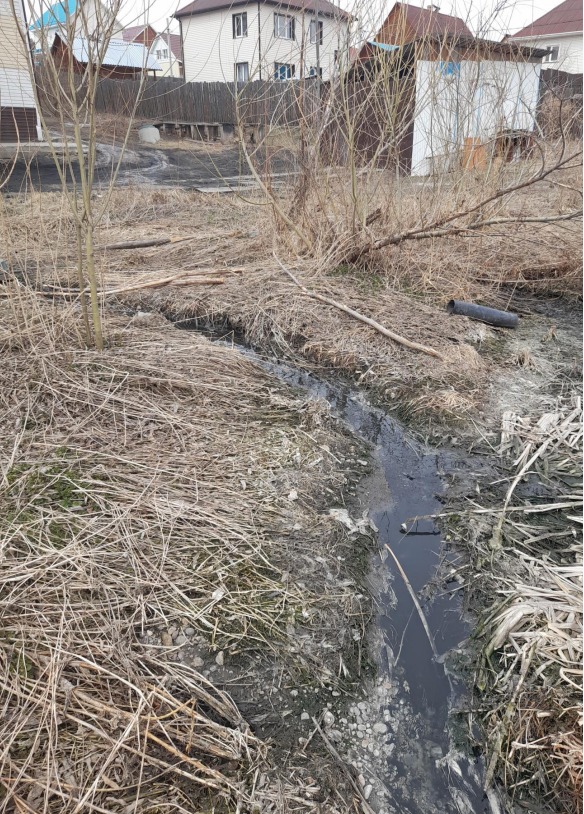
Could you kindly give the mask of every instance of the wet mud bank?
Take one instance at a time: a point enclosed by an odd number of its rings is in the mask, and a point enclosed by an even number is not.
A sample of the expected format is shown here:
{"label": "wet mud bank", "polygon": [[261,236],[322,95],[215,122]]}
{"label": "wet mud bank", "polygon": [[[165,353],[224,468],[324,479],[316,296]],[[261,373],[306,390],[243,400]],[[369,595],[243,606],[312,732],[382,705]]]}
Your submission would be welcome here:
{"label": "wet mud bank", "polygon": [[[367,527],[378,540],[370,559],[369,585],[375,610],[368,638],[369,656],[375,667],[363,682],[361,694],[350,699],[342,698],[328,704],[321,719],[327,737],[345,759],[360,786],[367,805],[380,814],[478,814],[502,810],[493,793],[486,796],[482,789],[483,766],[480,757],[470,753],[465,713],[470,698],[463,666],[472,622],[464,612],[462,593],[455,577],[457,553],[449,548],[448,533],[431,518],[442,510],[448,489],[471,481],[478,462],[428,448],[412,437],[395,419],[370,402],[359,389],[337,379],[323,379],[291,365],[257,353],[242,344],[229,343],[281,381],[329,405],[331,411],[370,452],[369,474],[361,480],[355,499],[337,509],[337,519],[356,535]],[[416,606],[412,594],[419,598],[421,612]]]}
{"label": "wet mud bank", "polygon": [[[194,143],[192,149],[179,148],[166,145],[161,148],[133,145],[123,151],[116,145],[101,143],[97,147],[96,166],[96,191],[105,190],[113,183],[120,187],[131,186],[156,186],[169,188],[198,189],[202,191],[225,191],[243,189],[258,186],[250,173],[243,151],[237,145],[226,147],[216,151],[208,151]],[[62,186],[61,174],[51,155],[40,155],[27,161],[0,164],[0,182],[4,191],[13,194],[32,190],[39,191],[59,190]],[[269,164],[264,154],[255,157],[264,170],[272,174],[276,184],[279,176],[286,176],[297,169],[289,156],[270,157]],[[71,168],[61,159],[61,171],[68,185],[80,180],[78,163],[74,161]]]}

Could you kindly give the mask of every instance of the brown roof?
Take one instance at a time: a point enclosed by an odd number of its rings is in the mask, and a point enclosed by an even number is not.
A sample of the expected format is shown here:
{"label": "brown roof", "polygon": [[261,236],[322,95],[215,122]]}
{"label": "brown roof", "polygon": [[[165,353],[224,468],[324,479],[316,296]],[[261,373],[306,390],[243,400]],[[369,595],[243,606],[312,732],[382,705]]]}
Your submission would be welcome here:
{"label": "brown roof", "polygon": [[414,29],[416,38],[427,36],[450,34],[455,34],[473,37],[472,33],[461,18],[442,13],[430,8],[422,8],[405,3],[396,3],[394,8],[401,8],[410,27]]}
{"label": "brown roof", "polygon": [[583,32],[583,11],[582,0],[566,0],[553,9],[522,29],[512,36],[514,38],[533,37],[578,32]]}
{"label": "brown roof", "polygon": [[127,28],[123,29],[122,34],[123,39],[128,42],[133,42],[137,36],[141,34],[148,25],[138,25],[136,26],[131,26]]}
{"label": "brown roof", "polygon": [[[338,17],[349,19],[350,15],[328,0],[261,0],[266,4],[294,10],[315,12],[318,7],[318,12],[325,16]],[[205,12],[218,10],[248,3],[248,0],[195,0],[175,12],[174,16],[178,18]]]}
{"label": "brown roof", "polygon": [[175,58],[182,61],[182,55],[181,38],[179,34],[168,34],[166,31],[158,36],[169,46],[170,50]]}

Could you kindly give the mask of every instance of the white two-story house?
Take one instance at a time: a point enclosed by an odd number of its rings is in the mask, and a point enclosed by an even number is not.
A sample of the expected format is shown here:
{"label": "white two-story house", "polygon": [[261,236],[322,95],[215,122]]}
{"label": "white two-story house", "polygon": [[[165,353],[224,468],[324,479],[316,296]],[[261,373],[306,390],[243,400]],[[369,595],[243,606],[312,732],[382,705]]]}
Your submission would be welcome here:
{"label": "white two-story house", "polygon": [[548,49],[548,53],[543,61],[543,68],[555,69],[574,74],[581,74],[583,70],[583,9],[582,0],[565,0],[550,11],[507,38],[520,44],[532,47]]}
{"label": "white two-story house", "polygon": [[280,2],[273,0],[195,0],[175,13],[180,23],[184,65],[184,77],[186,81],[238,81],[299,79],[319,74],[325,81],[335,73],[335,67],[348,51],[351,16],[328,0],[287,0]]}

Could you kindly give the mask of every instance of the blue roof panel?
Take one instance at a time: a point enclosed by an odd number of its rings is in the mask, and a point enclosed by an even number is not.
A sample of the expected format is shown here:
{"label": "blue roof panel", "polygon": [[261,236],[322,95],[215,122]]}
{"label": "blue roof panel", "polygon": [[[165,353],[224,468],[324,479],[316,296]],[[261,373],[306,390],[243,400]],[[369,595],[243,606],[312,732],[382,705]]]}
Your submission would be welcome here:
{"label": "blue roof panel", "polygon": [[368,41],[369,45],[376,47],[389,52],[396,50],[400,47],[398,46],[384,43],[380,43],[375,41]]}
{"label": "blue roof panel", "polygon": [[28,28],[35,29],[47,28],[66,24],[68,17],[72,16],[75,12],[77,7],[77,0],[60,0],[48,9],[34,22]]}

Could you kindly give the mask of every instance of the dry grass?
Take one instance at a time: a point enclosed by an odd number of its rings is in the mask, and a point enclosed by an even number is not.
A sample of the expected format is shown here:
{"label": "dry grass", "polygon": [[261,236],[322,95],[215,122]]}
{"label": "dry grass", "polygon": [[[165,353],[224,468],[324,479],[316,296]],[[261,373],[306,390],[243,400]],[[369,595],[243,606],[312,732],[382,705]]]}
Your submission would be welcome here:
{"label": "dry grass", "polygon": [[[339,300],[409,338],[436,348],[446,361],[428,367],[427,360],[396,345],[330,307],[306,299],[279,269],[272,256],[272,234],[261,219],[266,210],[238,199],[206,196],[202,207],[200,195],[174,190],[116,190],[101,230],[102,244],[147,236],[191,237],[187,241],[159,247],[100,253],[99,266],[104,288],[115,288],[163,277],[176,271],[221,271],[226,284],[211,288],[172,288],[124,295],[124,303],[146,310],[157,309],[174,320],[196,319],[199,325],[240,330],[251,343],[271,347],[279,354],[294,352],[298,358],[322,367],[335,367],[354,374],[402,411],[412,402],[416,408],[423,390],[432,391],[437,417],[441,412],[437,392],[465,391],[457,407],[447,395],[442,416],[460,418],[476,405],[475,372],[485,369],[485,363],[465,338],[469,328],[465,320],[453,321],[442,309],[395,289],[394,280],[381,273],[356,273],[344,267],[325,274],[308,261],[298,261],[292,266],[309,288]],[[63,217],[58,195],[44,195],[41,200],[9,201],[4,220],[10,244],[20,249],[14,266],[26,266],[30,274],[41,276],[44,283],[75,285],[73,234]],[[51,250],[50,234],[59,233],[58,249]],[[243,273],[231,274],[229,268],[244,268]]]}
{"label": "dry grass", "polygon": [[[181,659],[180,649],[163,644],[162,634],[172,625],[194,627],[214,650],[270,653],[285,669],[333,679],[349,634],[364,614],[352,582],[323,574],[327,567],[314,561],[316,538],[325,563],[338,562],[334,548],[340,533],[313,503],[316,486],[336,494],[343,480],[333,455],[341,446],[319,406],[302,404],[239,354],[154,319],[147,322],[116,318],[109,321],[110,349],[103,355],[80,348],[71,311],[54,308],[18,286],[7,286],[1,307],[3,376],[0,392],[0,421],[8,428],[1,445],[2,485],[0,490],[3,585],[0,596],[1,811],[56,812],[200,811],[205,793],[216,808],[259,804],[263,810],[311,810],[318,790],[313,781],[292,780],[271,768],[265,747],[254,737],[230,697]],[[256,790],[256,764],[268,779]],[[300,496],[293,506],[287,498],[292,485]],[[314,532],[291,531],[295,521]]]}
{"label": "dry grass", "polygon": [[[489,375],[490,365],[484,354],[477,353],[476,330],[466,319],[452,319],[443,310],[451,296],[497,307],[513,307],[513,292],[522,287],[541,293],[577,293],[581,286],[581,254],[574,225],[524,227],[512,233],[407,243],[371,257],[364,269],[343,265],[328,268],[305,258],[286,260],[305,284],[315,291],[339,300],[410,339],[436,348],[446,360],[429,366],[425,358],[397,346],[328,306],[305,299],[275,264],[271,250],[282,238],[267,219],[269,210],[259,196],[250,200],[200,195],[179,190],[115,190],[101,228],[101,244],[148,236],[190,237],[185,241],[165,246],[119,252],[99,252],[99,267],[104,289],[128,286],[180,272],[221,272],[227,283],[211,288],[168,287],[160,291],[126,294],[123,301],[134,307],[159,309],[173,319],[196,319],[200,325],[239,330],[250,343],[274,348],[280,354],[294,351],[298,360],[343,369],[374,389],[402,415],[432,416],[450,421],[473,415],[485,396],[476,382]],[[57,193],[6,202],[3,221],[8,243],[18,249],[15,265],[36,274],[42,269],[43,282],[75,285],[74,236]],[[536,209],[540,194],[550,199],[551,209],[571,206],[573,178],[565,177],[525,196]],[[440,195],[404,179],[400,219],[414,218],[420,194]],[[387,207],[372,228],[384,230],[398,214]],[[230,274],[230,268],[244,269],[243,274]],[[339,219],[346,217],[339,202]]]}
{"label": "dry grass", "polygon": [[[490,756],[487,783],[497,772],[516,799],[523,800],[529,795],[541,796],[552,810],[569,814],[582,811],[582,551],[582,398],[575,392],[571,398],[561,400],[539,418],[509,414],[504,415],[500,454],[511,462],[503,507],[495,506],[492,513],[498,518],[489,541],[486,534],[473,542],[474,557],[480,557],[484,596],[492,590],[496,596],[479,627],[479,634],[483,639],[483,662],[477,676],[477,686],[483,694],[483,725],[488,737]],[[524,484],[539,482],[544,494],[537,499],[530,496]]]}

